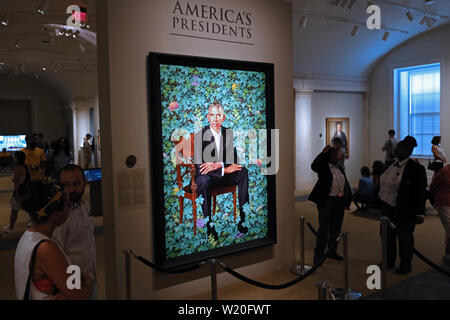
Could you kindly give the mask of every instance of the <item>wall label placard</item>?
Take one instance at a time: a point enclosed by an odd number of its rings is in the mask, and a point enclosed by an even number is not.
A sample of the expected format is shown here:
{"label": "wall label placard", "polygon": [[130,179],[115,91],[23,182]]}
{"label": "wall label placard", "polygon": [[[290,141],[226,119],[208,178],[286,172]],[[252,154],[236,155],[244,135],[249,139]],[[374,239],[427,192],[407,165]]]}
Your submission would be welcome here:
{"label": "wall label placard", "polygon": [[253,30],[252,29],[253,17],[252,13],[245,10],[241,10],[196,3],[192,1],[177,0],[171,8],[171,35],[199,38],[211,40],[230,42],[248,45],[252,45]]}

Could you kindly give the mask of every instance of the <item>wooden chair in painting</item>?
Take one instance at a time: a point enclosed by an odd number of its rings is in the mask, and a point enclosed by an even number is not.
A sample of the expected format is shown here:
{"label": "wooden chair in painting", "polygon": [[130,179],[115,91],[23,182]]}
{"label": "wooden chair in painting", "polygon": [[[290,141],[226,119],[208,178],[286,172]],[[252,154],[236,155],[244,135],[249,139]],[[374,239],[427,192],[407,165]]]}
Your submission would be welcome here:
{"label": "wooden chair in painting", "polygon": [[[176,147],[177,161],[176,168],[178,189],[184,191],[184,195],[179,197],[180,210],[179,211],[179,224],[183,222],[184,203],[184,199],[187,199],[191,201],[193,205],[194,233],[196,236],[197,222],[197,205],[195,200],[198,196],[196,182],[195,183],[196,169],[192,160],[194,157],[194,135],[192,132],[187,140],[183,135],[179,140],[174,141]],[[236,222],[237,187],[238,186],[231,186],[229,187],[218,188],[211,190],[212,202],[213,206],[212,215],[215,215],[217,204],[217,196],[228,193],[232,193],[233,197],[233,206],[234,222]],[[183,182],[186,175],[190,176],[190,184],[183,186]],[[180,158],[184,158],[186,163],[184,163]]]}

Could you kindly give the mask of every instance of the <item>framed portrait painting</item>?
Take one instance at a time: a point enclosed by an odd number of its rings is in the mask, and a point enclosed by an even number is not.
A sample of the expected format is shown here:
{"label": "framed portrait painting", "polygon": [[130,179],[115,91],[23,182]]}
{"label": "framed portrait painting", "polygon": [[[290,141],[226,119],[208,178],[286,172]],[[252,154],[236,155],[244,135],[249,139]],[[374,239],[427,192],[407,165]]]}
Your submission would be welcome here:
{"label": "framed portrait painting", "polygon": [[[276,243],[276,223],[275,176],[263,174],[263,168],[269,166],[266,155],[271,154],[271,131],[274,127],[274,64],[151,53],[148,59],[150,104],[149,111],[151,166],[152,170],[154,250],[157,264],[167,267],[177,267],[232,253]],[[268,147],[262,153],[260,146]]]}
{"label": "framed portrait painting", "polygon": [[349,159],[350,153],[350,125],[349,118],[326,118],[326,145],[328,144],[333,145],[333,139],[337,138],[341,141],[341,145],[344,150],[345,148],[345,158]]}

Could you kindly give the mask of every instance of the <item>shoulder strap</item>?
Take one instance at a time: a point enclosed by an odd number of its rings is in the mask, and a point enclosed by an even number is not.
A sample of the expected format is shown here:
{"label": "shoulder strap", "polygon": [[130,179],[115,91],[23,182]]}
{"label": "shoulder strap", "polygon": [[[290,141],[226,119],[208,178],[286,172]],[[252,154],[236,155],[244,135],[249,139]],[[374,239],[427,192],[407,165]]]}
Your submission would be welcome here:
{"label": "shoulder strap", "polygon": [[26,287],[24,295],[23,300],[29,300],[30,287],[31,283],[32,272],[34,267],[35,260],[38,247],[45,241],[47,240],[45,239],[37,243],[33,249],[33,251],[31,257],[29,275],[26,285]]}

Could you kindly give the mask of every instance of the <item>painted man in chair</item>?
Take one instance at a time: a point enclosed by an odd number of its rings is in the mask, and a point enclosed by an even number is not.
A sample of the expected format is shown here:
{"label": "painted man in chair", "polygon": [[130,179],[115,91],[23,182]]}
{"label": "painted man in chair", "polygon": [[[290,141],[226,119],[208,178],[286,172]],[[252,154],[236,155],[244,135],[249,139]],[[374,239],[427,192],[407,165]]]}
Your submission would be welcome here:
{"label": "painted man in chair", "polygon": [[[233,186],[238,186],[238,197],[240,216],[240,220],[237,227],[238,231],[244,234],[248,232],[248,228],[243,225],[245,219],[244,204],[249,202],[248,185],[248,172],[246,168],[238,164],[237,152],[234,146],[233,139],[233,131],[222,126],[223,121],[226,119],[223,106],[219,103],[214,103],[209,105],[207,118],[210,124],[195,134],[195,150],[194,154],[196,171],[195,182],[197,186],[197,194],[202,195],[204,200],[202,206],[204,218],[209,217],[211,222],[211,190],[218,188]],[[213,236],[217,242],[218,235],[214,227],[207,223],[207,234]]]}

